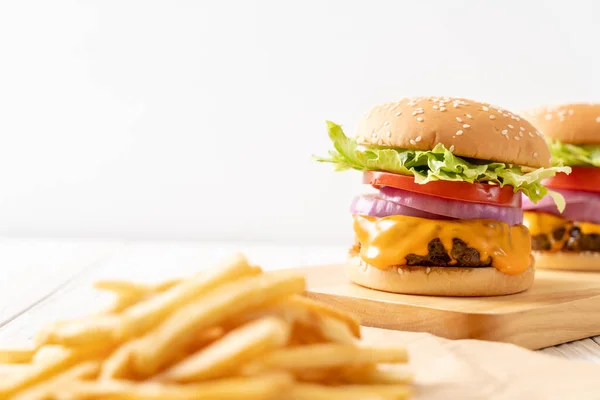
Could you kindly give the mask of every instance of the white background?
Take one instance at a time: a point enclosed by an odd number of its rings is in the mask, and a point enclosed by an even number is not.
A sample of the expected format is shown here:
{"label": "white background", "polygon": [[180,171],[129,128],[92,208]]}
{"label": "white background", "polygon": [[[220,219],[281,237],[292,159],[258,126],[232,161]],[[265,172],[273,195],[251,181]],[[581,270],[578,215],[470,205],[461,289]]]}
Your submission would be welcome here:
{"label": "white background", "polygon": [[571,100],[600,100],[599,4],[593,1],[76,1],[0,1],[0,235],[20,235],[269,240],[294,243],[347,243],[351,238],[348,204],[361,187],[358,173],[333,173],[328,165],[316,165],[309,159],[312,153],[324,155],[329,147],[324,127],[325,118],[344,124],[351,133],[357,118],[373,104],[417,94],[455,95],[489,101],[514,110],[539,104]]}

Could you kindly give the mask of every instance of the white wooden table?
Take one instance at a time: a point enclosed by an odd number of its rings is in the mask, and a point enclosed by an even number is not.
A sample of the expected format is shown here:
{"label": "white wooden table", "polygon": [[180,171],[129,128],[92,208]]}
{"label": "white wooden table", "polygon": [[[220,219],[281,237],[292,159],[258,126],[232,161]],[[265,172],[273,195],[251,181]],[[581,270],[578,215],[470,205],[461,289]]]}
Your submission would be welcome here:
{"label": "white wooden table", "polygon": [[[254,262],[266,269],[277,269],[339,262],[348,249],[341,247],[296,247],[241,243],[178,242],[153,241],[131,241],[0,239],[0,347],[27,344],[39,327],[58,318],[87,314],[91,309],[100,307],[109,299],[91,289],[92,283],[101,278],[124,278],[151,281],[177,276],[185,276],[201,269],[211,267],[224,257],[236,251],[242,251]],[[548,348],[541,351],[558,356],[600,363],[600,336]]]}

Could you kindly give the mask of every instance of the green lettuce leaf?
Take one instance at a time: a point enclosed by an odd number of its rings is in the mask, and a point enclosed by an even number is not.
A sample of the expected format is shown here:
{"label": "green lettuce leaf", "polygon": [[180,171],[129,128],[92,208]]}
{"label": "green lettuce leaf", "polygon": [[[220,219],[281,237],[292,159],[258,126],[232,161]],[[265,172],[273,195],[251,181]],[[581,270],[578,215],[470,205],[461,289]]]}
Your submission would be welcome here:
{"label": "green lettuce leaf", "polygon": [[564,208],[564,200],[558,193],[550,192],[540,183],[543,179],[551,177],[560,172],[570,173],[570,167],[539,168],[530,172],[523,172],[520,167],[498,162],[483,162],[479,160],[467,160],[456,156],[441,144],[437,144],[432,150],[426,151],[361,146],[357,144],[355,140],[347,137],[340,126],[327,120],[328,133],[335,150],[331,150],[328,157],[314,157],[315,161],[333,163],[336,170],[342,170],[353,169],[362,171],[369,170],[385,171],[405,175],[413,175],[416,182],[422,184],[437,180],[490,183],[502,186],[508,185],[514,187],[514,192],[521,191],[533,202],[537,202],[549,194],[553,197],[558,207],[561,212]]}
{"label": "green lettuce leaf", "polygon": [[580,145],[566,144],[556,140],[550,142],[549,145],[551,152],[554,165],[581,166],[591,166],[600,167],[600,146],[596,145]]}

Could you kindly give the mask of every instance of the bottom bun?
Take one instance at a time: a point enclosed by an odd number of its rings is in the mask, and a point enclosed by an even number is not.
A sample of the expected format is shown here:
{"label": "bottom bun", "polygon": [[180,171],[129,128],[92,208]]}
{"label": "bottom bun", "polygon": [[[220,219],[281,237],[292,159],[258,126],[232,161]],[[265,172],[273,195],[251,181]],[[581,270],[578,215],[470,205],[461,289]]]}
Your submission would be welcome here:
{"label": "bottom bun", "polygon": [[395,293],[446,296],[491,296],[517,293],[528,289],[533,283],[535,272],[533,258],[528,269],[521,274],[513,275],[505,274],[492,267],[478,268],[436,267],[421,267],[417,266],[395,267],[385,270],[379,269],[367,264],[358,257],[354,256],[349,259],[346,270],[349,279],[353,282],[369,288]]}
{"label": "bottom bun", "polygon": [[565,252],[534,252],[533,253],[536,260],[536,266],[540,268],[582,271],[600,271],[600,253],[594,252],[581,252],[577,253]]}

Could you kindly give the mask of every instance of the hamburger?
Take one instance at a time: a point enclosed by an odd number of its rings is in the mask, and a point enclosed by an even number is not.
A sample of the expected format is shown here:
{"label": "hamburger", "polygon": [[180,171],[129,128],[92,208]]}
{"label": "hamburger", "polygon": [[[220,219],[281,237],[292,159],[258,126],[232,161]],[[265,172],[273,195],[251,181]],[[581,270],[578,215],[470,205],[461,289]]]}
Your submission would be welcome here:
{"label": "hamburger", "polygon": [[532,236],[532,247],[539,267],[544,268],[600,271],[600,104],[565,104],[560,106],[544,107],[528,113],[530,120],[544,135],[548,141],[552,156],[553,164],[571,166],[573,172],[569,175],[559,174],[544,181],[544,185],[562,195],[567,203],[562,214],[553,203],[545,199],[534,205],[526,197],[523,202],[525,223],[530,229]]}
{"label": "hamburger", "polygon": [[441,97],[408,98],[374,107],[359,121],[355,139],[346,137],[340,125],[327,121],[328,133],[334,148],[327,157],[316,157],[317,161],[333,163],[337,170],[355,169],[363,172],[363,182],[375,188],[374,193],[360,195],[353,200],[351,207],[356,242],[351,249],[346,269],[350,280],[362,286],[390,292],[413,294],[457,296],[481,296],[509,294],[527,290],[534,280],[534,268],[529,230],[522,223],[521,192],[534,203],[542,199],[548,194],[541,181],[569,168],[551,167],[549,148],[541,134],[526,120],[502,108],[461,98]]}

